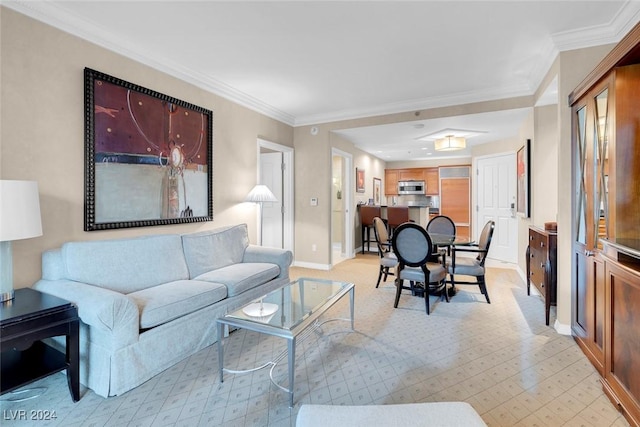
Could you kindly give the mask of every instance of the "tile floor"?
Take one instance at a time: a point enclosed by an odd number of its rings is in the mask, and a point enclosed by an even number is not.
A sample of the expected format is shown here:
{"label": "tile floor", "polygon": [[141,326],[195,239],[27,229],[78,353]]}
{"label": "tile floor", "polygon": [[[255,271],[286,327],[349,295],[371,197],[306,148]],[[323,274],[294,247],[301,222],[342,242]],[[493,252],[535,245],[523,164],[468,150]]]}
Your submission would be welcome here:
{"label": "tile floor", "polygon": [[[56,374],[24,388],[47,387],[47,391],[36,398],[20,402],[8,401],[13,395],[3,394],[0,404],[1,425],[110,426],[293,426],[300,404],[365,405],[439,401],[467,401],[475,408],[489,426],[625,426],[629,425],[602,393],[598,375],[571,338],[557,334],[554,329],[545,325],[543,303],[539,297],[527,296],[525,287],[515,270],[495,268],[489,270],[487,280],[492,303],[488,305],[476,287],[462,287],[449,304],[432,298],[432,315],[426,316],[422,298],[402,295],[398,309],[392,309],[395,289],[391,280],[376,289],[377,255],[358,255],[356,259],[343,262],[330,271],[292,268],[291,277],[322,277],[354,282],[356,286],[356,332],[351,332],[347,321],[328,322],[298,346],[295,385],[295,408],[289,409],[287,395],[272,384],[267,368],[244,375],[225,374],[224,384],[218,381],[216,345],[206,348],[124,395],[105,399],[82,387],[82,399],[75,405],[70,399],[64,375]],[[262,364],[281,352],[285,345],[283,340],[240,331],[232,333],[225,346],[225,363],[228,368],[246,368]],[[32,410],[55,412],[56,418],[48,421],[16,420],[16,415],[24,413],[28,418]],[[329,310],[328,317],[348,317],[348,297]],[[274,379],[286,385],[286,359],[273,372]]]}

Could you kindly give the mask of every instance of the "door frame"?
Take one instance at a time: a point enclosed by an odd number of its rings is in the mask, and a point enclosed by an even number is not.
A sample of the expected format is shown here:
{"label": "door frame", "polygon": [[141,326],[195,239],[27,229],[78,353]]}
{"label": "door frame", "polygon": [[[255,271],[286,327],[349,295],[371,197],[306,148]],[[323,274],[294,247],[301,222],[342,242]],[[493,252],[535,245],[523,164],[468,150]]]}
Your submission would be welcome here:
{"label": "door frame", "polygon": [[[284,169],[283,170],[283,248],[294,252],[294,148],[278,144],[258,137],[257,142],[257,182],[260,183],[261,171],[261,162],[259,161],[261,152],[261,148],[265,148],[282,153]],[[260,227],[260,220],[258,211],[257,218],[258,230]]]}
{"label": "door frame", "polygon": [[[331,151],[331,157],[336,156],[342,157],[344,162],[343,190],[342,193],[344,200],[344,235],[345,247],[343,248],[346,258],[355,258],[354,241],[354,232],[353,195],[352,174],[348,172],[353,170],[353,155],[332,146]],[[333,224],[331,220],[331,229],[329,235],[329,242],[331,265],[334,265],[333,254],[331,239],[333,228]],[[332,180],[330,179],[328,184],[331,192]],[[330,206],[331,211],[334,206]]]}

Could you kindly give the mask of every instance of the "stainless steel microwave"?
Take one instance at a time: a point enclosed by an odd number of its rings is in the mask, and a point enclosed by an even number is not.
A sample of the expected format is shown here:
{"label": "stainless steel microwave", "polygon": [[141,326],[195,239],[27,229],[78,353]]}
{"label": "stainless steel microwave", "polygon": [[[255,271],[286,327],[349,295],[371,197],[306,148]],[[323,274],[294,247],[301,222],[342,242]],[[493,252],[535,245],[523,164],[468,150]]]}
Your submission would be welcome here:
{"label": "stainless steel microwave", "polygon": [[398,181],[398,195],[424,195],[426,191],[426,186],[425,181]]}

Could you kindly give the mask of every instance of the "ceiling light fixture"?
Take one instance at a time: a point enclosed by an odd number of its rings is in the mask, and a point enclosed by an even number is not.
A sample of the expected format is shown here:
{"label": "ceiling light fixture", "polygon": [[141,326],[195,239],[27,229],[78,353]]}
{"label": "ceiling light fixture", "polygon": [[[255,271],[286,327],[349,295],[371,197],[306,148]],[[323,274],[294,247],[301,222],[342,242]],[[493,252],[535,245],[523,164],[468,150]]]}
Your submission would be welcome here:
{"label": "ceiling light fixture", "polygon": [[466,139],[461,137],[456,137],[452,135],[449,135],[441,139],[437,139],[434,144],[435,150],[440,151],[451,151],[460,150],[466,148]]}

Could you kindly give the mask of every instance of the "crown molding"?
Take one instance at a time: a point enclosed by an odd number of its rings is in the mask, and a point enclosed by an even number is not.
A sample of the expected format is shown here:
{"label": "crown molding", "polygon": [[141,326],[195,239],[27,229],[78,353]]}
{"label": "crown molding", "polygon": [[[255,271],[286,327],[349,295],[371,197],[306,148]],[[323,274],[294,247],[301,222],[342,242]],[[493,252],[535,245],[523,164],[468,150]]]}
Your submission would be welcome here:
{"label": "crown molding", "polygon": [[123,39],[104,28],[95,25],[70,12],[59,4],[46,1],[9,0],[1,4],[6,7],[111,51],[189,83],[247,108],[284,123],[293,127],[295,120],[293,116],[242,92],[216,79],[182,65],[167,58],[152,58],[144,54],[144,49],[137,48],[133,41]]}
{"label": "crown molding", "polygon": [[480,91],[473,91],[463,92],[451,95],[418,99],[400,102],[383,104],[377,106],[354,109],[344,110],[323,114],[303,116],[296,118],[295,126],[300,126],[333,122],[347,120],[359,119],[368,117],[402,113],[437,108],[512,98],[523,96],[531,96],[532,92],[528,84],[522,86],[499,89],[492,88]]}
{"label": "crown molding", "polygon": [[557,33],[552,36],[553,43],[560,52],[564,51],[615,43],[619,42],[640,20],[640,2],[636,0],[627,0],[626,2],[610,22],[601,25]]}
{"label": "crown molding", "polygon": [[616,43],[640,20],[640,1],[627,0],[616,16],[607,24],[554,34],[542,53],[536,67],[531,70],[528,84],[517,87],[466,92],[440,97],[433,97],[305,116],[295,117],[207,75],[179,64],[168,58],[152,58],[144,54],[144,49],[139,48],[130,40],[125,40],[103,28],[87,21],[63,7],[64,2],[56,3],[47,1],[5,0],[1,5],[23,14],[104,48],[165,73],[252,110],[291,126],[300,126],[391,114],[523,96],[531,96],[540,84],[559,52],[605,44]]}

